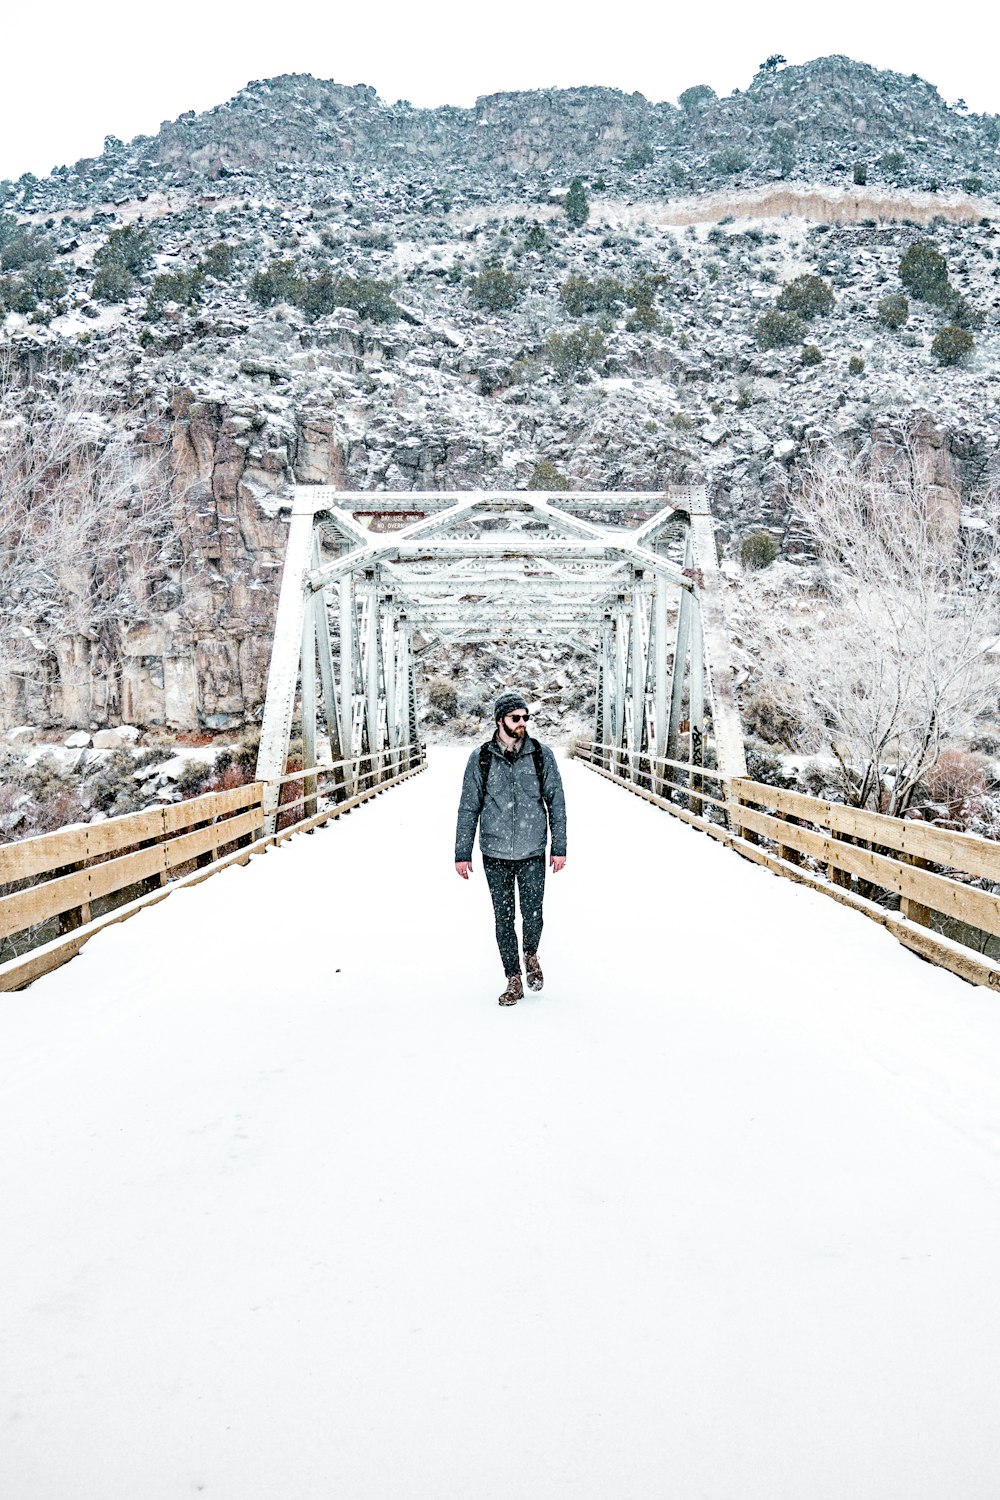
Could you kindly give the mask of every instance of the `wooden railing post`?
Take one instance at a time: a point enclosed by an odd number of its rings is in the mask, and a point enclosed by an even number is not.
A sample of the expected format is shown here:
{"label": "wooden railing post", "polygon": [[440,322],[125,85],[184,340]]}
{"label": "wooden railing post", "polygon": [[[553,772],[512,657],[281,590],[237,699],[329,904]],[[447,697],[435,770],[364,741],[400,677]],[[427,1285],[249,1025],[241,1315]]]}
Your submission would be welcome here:
{"label": "wooden railing post", "polygon": [[[852,884],[852,876],[833,862],[827,865],[828,876],[832,884],[844,889],[850,889]],[[845,835],[831,829],[829,836],[831,840],[840,841],[844,839]]]}
{"label": "wooden railing post", "polygon": [[[911,896],[903,895],[900,900],[900,912],[903,917],[912,922],[928,927],[932,925],[932,909]],[[918,868],[927,869],[931,866],[929,861],[913,854],[900,854],[899,859]]]}
{"label": "wooden railing post", "polygon": [[[60,935],[64,935],[88,923],[91,919],[91,906],[89,901],[85,901],[59,914],[58,919],[58,930]],[[83,860],[59,868],[52,872],[52,878],[57,878],[82,871],[87,868],[87,861]]]}

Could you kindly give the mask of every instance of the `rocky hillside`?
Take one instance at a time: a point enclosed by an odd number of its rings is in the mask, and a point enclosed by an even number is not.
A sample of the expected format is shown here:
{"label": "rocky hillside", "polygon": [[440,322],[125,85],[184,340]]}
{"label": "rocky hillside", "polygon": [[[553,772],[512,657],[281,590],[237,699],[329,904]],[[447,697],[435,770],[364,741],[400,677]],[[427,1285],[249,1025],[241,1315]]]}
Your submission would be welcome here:
{"label": "rocky hillside", "polygon": [[[470,110],[385,106],[373,92],[298,75],[254,83],[206,115],[187,114],[126,145],[109,137],[103,156],[5,186],[0,231],[0,316],[14,371],[109,392],[142,447],[166,455],[172,477],[175,547],[113,660],[84,635],[57,654],[23,639],[2,675],[5,723],[86,726],[119,721],[228,732],[259,715],[283,535],[277,500],[291,479],[365,488],[522,487],[543,468],[550,486],[645,488],[707,474],[728,557],[737,565],[746,536],[764,529],[791,560],[809,551],[793,512],[800,465],[816,443],[891,444],[913,433],[950,505],[970,499],[996,466],[1000,391],[999,121],[946,105],[930,84],[838,58],[760,71],[747,90],[722,99],[695,87],[676,106],[600,88],[488,96]],[[543,676],[567,672],[566,707],[584,704],[584,664],[565,661]],[[492,677],[477,670],[455,696],[459,715],[490,690]],[[453,665],[428,658],[428,676],[448,677]],[[906,252],[925,279],[900,277]],[[563,206],[573,176],[583,189]]]}
{"label": "rocky hillside", "polygon": [[[705,85],[686,90],[679,103],[651,103],[641,95],[601,88],[502,93],[480,98],[473,108],[415,109],[405,101],[386,106],[369,86],[348,87],[302,74],[252,82],[232,99],[201,115],[190,112],[127,144],[108,136],[102,156],[57,169],[43,183],[22,177],[13,197],[15,206],[56,213],[109,201],[119,206],[169,189],[204,191],[220,184],[236,191],[266,187],[278,198],[311,205],[375,168],[424,205],[443,191],[452,204],[492,201],[512,193],[529,203],[568,175],[601,173],[611,190],[659,195],[736,173],[760,181],[778,168],[829,182],[850,181],[858,159],[896,181],[938,190],[970,177],[991,190],[997,186],[998,117],[970,115],[961,103],[950,108],[930,83],[833,56],[799,67],[764,67],[745,90],[720,99]],[[774,131],[790,131],[790,143],[774,145]],[[886,152],[905,159],[874,167]],[[718,157],[725,151],[742,153],[742,160]]]}

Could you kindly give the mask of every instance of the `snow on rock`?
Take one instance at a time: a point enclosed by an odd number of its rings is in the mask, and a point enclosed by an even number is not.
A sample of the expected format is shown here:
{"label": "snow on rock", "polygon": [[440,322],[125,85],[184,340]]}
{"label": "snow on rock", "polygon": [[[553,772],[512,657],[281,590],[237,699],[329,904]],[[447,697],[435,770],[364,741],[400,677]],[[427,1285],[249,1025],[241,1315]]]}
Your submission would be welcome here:
{"label": "snow on rock", "polygon": [[570,862],[547,888],[544,991],[507,1011],[478,852],[469,885],[455,878],[450,845],[464,754],[441,750],[426,773],[353,815],[170,899],[93,940],[77,960],[0,1007],[1,1385],[7,1396],[0,1492],[24,1499],[168,1500],[202,1491],[221,1500],[331,1497],[424,1500],[711,1496],[715,1500],[995,1500],[1000,1481],[994,1388],[1000,1320],[1000,1015],[995,998],[921,962],[863,917],[767,873],[565,760]]}

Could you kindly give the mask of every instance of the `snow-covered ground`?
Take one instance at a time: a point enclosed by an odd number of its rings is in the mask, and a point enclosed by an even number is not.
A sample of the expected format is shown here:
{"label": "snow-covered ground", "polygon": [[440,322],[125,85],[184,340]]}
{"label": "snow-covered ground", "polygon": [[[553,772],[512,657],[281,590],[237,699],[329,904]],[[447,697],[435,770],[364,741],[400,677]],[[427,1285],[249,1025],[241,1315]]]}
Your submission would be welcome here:
{"label": "snow-covered ground", "polygon": [[996,1357],[1000,1338],[1000,999],[927,966],[859,916],[757,868],[566,761],[570,863],[548,890],[544,992],[509,1010],[495,1004],[502,980],[478,855],[473,883],[459,882],[450,861],[462,752],[439,749],[428,772],[332,826],[182,893],[95,939],[71,965],[0,1004],[0,1494],[23,1500],[497,1500],[994,1500],[1000,1490]]}

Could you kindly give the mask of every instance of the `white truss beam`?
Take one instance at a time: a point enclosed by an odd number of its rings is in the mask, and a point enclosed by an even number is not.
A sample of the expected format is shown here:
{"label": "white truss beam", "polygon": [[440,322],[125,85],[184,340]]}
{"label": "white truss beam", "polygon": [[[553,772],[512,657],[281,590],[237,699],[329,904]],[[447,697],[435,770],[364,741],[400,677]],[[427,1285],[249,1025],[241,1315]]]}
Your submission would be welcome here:
{"label": "white truss beam", "polygon": [[[418,754],[412,631],[450,645],[508,636],[565,642],[594,657],[597,671],[597,739],[612,750],[616,764],[644,785],[661,785],[663,757],[677,758],[686,703],[691,797],[711,729],[717,764],[729,779],[746,771],[729,667],[712,521],[702,487],[685,485],[651,492],[348,492],[312,485],[295,491],[279,604],[257,774],[271,783],[283,772],[298,686],[305,762],[316,764],[319,687],[334,758],[370,755],[372,775],[392,774]],[[335,660],[325,600],[336,591],[339,667]],[[305,802],[315,807],[315,781],[306,777]],[[341,554],[323,561],[322,536]],[[340,791],[348,796],[354,787],[347,767]],[[670,618],[676,600],[673,649],[670,653]]]}
{"label": "white truss beam", "polygon": [[[463,492],[463,498],[473,503],[520,504],[542,501],[567,515],[584,509],[618,513],[645,510],[688,510],[698,505],[702,491],[701,485],[673,485],[657,491],[545,491],[503,490]],[[312,485],[298,487],[299,494],[306,490],[306,502],[317,515],[338,509],[355,516],[403,515],[409,513],[427,515],[443,511],[455,504],[455,492],[433,491],[344,491],[331,486]]]}

